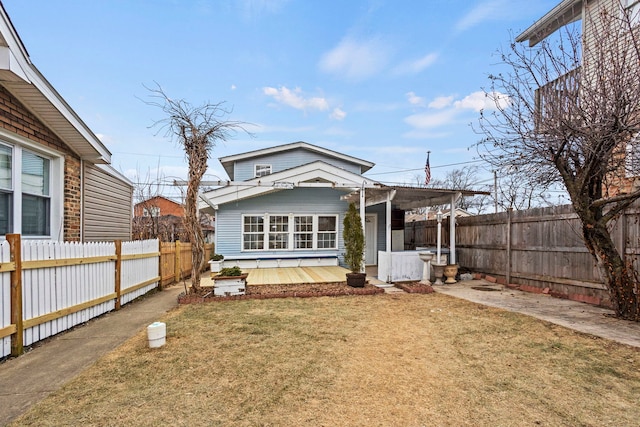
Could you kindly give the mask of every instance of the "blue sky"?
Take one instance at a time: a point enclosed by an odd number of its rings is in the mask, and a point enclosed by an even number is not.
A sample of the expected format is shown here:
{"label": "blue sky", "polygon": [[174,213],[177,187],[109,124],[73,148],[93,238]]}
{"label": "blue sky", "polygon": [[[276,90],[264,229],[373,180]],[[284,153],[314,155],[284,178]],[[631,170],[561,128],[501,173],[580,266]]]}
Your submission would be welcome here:
{"label": "blue sky", "polygon": [[[487,108],[482,90],[488,87],[488,75],[502,70],[496,50],[508,47],[512,38],[557,4],[559,0],[345,0],[2,0],[35,65],[112,152],[112,165],[133,181],[185,179],[187,167],[181,147],[150,126],[164,117],[161,111],[142,102],[150,97],[145,87],[159,83],[170,97],[184,99],[194,104],[224,101],[233,111],[227,119],[248,122],[255,138],[241,134],[214,149],[206,179],[228,179],[217,158],[219,157],[301,140],[377,163],[366,176],[390,184],[413,184],[422,175],[427,151],[431,151],[432,178],[443,178],[446,171],[476,159],[475,150],[468,148],[481,138],[470,128],[482,107]],[[492,184],[491,174],[484,172],[477,186]],[[160,192],[175,197],[177,190],[167,185]]]}

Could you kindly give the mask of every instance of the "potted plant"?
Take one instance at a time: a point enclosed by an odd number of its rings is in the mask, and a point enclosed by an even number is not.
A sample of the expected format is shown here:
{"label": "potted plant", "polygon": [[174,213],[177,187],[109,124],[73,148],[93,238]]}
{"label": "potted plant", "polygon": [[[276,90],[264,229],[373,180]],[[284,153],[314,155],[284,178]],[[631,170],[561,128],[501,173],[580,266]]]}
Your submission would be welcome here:
{"label": "potted plant", "polygon": [[220,269],[218,274],[213,277],[214,281],[214,295],[218,296],[235,295],[240,295],[244,294],[246,286],[246,279],[249,274],[243,274],[242,270],[237,266]]}
{"label": "potted plant", "polygon": [[345,262],[351,271],[351,273],[347,273],[347,285],[354,287],[364,287],[366,279],[366,275],[363,271],[364,262],[363,258],[365,246],[365,238],[361,221],[361,217],[354,203],[350,203],[348,210],[344,218],[343,225],[343,236],[345,248],[345,253],[344,258]]}
{"label": "potted plant", "polygon": [[220,271],[223,266],[224,255],[213,253],[212,254],[209,261],[210,269],[211,273],[216,273]]}

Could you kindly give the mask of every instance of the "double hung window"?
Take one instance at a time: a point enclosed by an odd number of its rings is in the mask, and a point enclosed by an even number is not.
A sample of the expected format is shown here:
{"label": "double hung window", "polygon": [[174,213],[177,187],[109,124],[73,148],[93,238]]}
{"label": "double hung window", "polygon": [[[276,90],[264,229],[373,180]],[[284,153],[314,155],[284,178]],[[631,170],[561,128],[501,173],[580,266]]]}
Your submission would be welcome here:
{"label": "double hung window", "polygon": [[26,148],[0,143],[0,235],[11,233],[19,233],[25,236],[47,237],[51,235],[52,201],[51,187],[52,177],[52,168],[55,162],[51,159],[43,156]]}
{"label": "double hung window", "polygon": [[243,251],[266,250],[320,250],[337,249],[338,215],[288,215],[266,214],[257,216],[250,215],[243,216]]}

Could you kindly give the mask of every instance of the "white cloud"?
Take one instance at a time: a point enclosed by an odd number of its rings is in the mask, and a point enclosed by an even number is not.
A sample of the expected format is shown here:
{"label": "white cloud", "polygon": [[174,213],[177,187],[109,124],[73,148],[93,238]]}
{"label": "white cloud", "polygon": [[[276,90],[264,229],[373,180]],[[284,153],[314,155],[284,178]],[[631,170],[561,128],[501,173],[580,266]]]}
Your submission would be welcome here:
{"label": "white cloud", "polygon": [[456,101],[453,96],[439,97],[430,102],[428,106],[431,110],[407,116],[404,121],[414,129],[402,135],[407,138],[429,138],[436,134],[430,130],[442,127],[455,123],[458,119],[458,117],[466,114],[470,111],[492,110],[496,109],[496,101],[501,108],[509,106],[509,98],[505,95],[499,92],[494,92],[487,94],[481,91],[476,91]]}
{"label": "white cloud", "polygon": [[346,117],[347,113],[341,109],[339,108],[334,108],[330,116],[330,118],[334,120],[341,121]]}
{"label": "white cloud", "polygon": [[280,126],[274,125],[252,124],[248,124],[244,126],[246,130],[252,133],[271,133],[275,132],[290,133],[303,133],[312,131],[314,128],[311,126]]}
{"label": "white cloud", "polygon": [[415,106],[423,106],[424,104],[424,98],[418,96],[413,92],[412,91],[405,94],[409,103]]}
{"label": "white cloud", "polygon": [[503,108],[509,105],[509,99],[507,95],[498,92],[494,92],[487,94],[482,91],[478,91],[472,93],[461,100],[454,102],[454,107],[458,109],[471,109],[478,112],[482,110],[494,110],[498,107]]}
{"label": "white cloud", "polygon": [[279,103],[305,112],[311,110],[325,111],[329,109],[329,103],[325,98],[319,97],[312,97],[306,98],[304,97],[300,88],[296,88],[292,90],[283,86],[278,89],[271,87],[264,87],[263,90],[264,94],[270,96]]}
{"label": "white cloud", "polygon": [[367,78],[377,73],[385,67],[389,60],[390,50],[388,46],[379,38],[372,38],[368,40],[358,41],[351,38],[345,38],[334,48],[323,55],[319,63],[320,68],[323,72],[341,75],[349,79],[360,80]]}
{"label": "white cloud", "polygon": [[230,89],[233,90],[231,91],[236,90],[236,88],[237,88],[235,84],[232,84],[230,87]]}
{"label": "white cloud", "polygon": [[442,126],[450,123],[455,118],[458,113],[455,109],[448,109],[436,113],[428,112],[411,115],[404,119],[407,124],[419,129],[428,129]]}
{"label": "white cloud", "polygon": [[434,53],[430,53],[423,57],[413,61],[408,61],[404,62],[397,66],[394,70],[397,74],[417,74],[421,72],[425,69],[432,65],[438,58],[438,54]]}
{"label": "white cloud", "polygon": [[453,104],[454,98],[453,96],[440,96],[442,97],[437,97],[428,104],[429,109],[430,108],[437,109],[441,109],[449,106]]}

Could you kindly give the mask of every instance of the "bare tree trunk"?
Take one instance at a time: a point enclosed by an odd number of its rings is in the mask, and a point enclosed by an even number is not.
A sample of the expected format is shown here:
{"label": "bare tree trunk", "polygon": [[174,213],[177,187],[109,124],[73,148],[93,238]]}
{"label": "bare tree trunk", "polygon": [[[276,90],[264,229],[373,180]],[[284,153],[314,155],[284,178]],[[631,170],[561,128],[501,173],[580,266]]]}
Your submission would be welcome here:
{"label": "bare tree trunk", "polygon": [[616,247],[606,226],[600,221],[590,221],[587,219],[583,221],[583,237],[587,248],[596,260],[602,276],[606,281],[613,306],[617,316],[623,319],[634,321],[640,321],[640,302],[637,283],[633,275],[633,270],[628,268]]}

